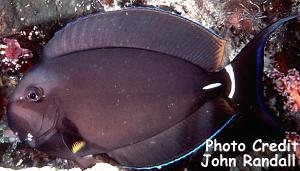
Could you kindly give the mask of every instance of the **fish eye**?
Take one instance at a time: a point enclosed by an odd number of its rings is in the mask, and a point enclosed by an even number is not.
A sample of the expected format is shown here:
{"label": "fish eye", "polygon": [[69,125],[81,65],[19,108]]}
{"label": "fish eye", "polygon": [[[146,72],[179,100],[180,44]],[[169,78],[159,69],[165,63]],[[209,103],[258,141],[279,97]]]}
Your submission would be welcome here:
{"label": "fish eye", "polygon": [[33,86],[31,86],[27,88],[26,91],[25,95],[26,99],[30,102],[37,102],[41,101],[41,100],[44,96],[44,92],[42,88]]}

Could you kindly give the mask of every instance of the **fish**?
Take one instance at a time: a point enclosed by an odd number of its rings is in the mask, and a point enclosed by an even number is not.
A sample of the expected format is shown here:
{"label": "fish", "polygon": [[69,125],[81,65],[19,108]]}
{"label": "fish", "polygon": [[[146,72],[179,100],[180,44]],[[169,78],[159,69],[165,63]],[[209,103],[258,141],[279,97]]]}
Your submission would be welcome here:
{"label": "fish", "polygon": [[206,140],[215,138],[241,114],[248,113],[257,115],[262,123],[285,130],[279,120],[267,110],[262,91],[263,50],[269,36],[279,27],[289,21],[296,20],[298,16],[292,16],[281,19],[267,27],[253,38],[230,63],[224,64],[226,53],[226,41],[217,34],[198,23],[169,12],[147,8],[133,8],[94,14],[80,18],[68,24],[54,35],[52,39],[44,46],[42,54],[38,61],[20,82],[9,99],[7,109],[7,119],[8,125],[18,136],[21,141],[31,147],[51,155],[76,161],[87,167],[82,160],[85,156],[96,154],[106,154],[124,168],[137,169],[148,169],[161,168],[177,162],[193,154],[204,147]]}

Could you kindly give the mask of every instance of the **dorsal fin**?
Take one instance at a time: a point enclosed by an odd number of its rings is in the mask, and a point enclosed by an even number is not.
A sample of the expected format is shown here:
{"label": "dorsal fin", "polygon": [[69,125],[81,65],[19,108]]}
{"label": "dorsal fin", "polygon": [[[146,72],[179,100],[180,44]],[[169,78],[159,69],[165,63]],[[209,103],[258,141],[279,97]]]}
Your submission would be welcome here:
{"label": "dorsal fin", "polygon": [[219,38],[218,36],[202,26],[196,23],[179,16],[166,12],[145,8],[136,8],[104,13],[100,13],[82,18],[68,24],[62,30],[58,31],[55,35],[46,45],[43,52],[44,57],[49,58],[55,57],[78,51],[99,48],[122,47],[146,49],[171,55],[179,57],[198,65],[208,71],[213,71],[220,66],[223,60],[224,53],[225,41]]}

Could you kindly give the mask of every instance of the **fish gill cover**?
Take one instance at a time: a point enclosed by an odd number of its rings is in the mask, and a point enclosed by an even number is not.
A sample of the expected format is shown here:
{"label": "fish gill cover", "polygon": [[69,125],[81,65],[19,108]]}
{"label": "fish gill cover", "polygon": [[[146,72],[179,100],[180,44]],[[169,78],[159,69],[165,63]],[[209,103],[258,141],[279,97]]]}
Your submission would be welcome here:
{"label": "fish gill cover", "polygon": [[[135,6],[146,6],[157,7],[161,9],[171,11],[182,16],[198,22],[216,32],[227,41],[227,48],[228,60],[232,60],[251,38],[263,28],[280,18],[299,13],[300,0],[268,0],[264,1],[252,0],[227,0],[223,1],[205,0],[126,0],[71,0],[57,1],[39,0],[35,1],[25,0],[4,0],[0,2],[0,38],[1,78],[0,82],[1,90],[0,94],[1,106],[1,118],[5,120],[5,111],[8,97],[12,92],[19,81],[28,70],[36,61],[43,45],[52,37],[54,33],[70,21],[75,18],[93,13],[130,7]],[[298,130],[300,121],[299,117],[300,99],[299,92],[300,50],[299,21],[287,24],[272,36],[266,47],[265,54],[264,82],[265,88],[264,92],[269,108],[275,113],[284,121],[289,123],[291,131]],[[51,157],[22,145],[7,131],[5,121],[1,121],[0,133],[5,134],[10,138],[1,136],[0,152],[2,157],[0,166],[16,169],[32,167],[36,167],[49,166],[59,168],[72,168],[77,165],[71,161]],[[201,157],[195,156],[193,161],[188,162],[179,167],[193,170],[201,159]],[[299,140],[299,136],[296,133],[289,133],[287,138]],[[238,167],[234,169],[244,170],[246,169]],[[297,150],[297,156],[300,156],[300,152]],[[270,155],[269,153],[260,155]],[[106,161],[104,157],[100,159]]]}

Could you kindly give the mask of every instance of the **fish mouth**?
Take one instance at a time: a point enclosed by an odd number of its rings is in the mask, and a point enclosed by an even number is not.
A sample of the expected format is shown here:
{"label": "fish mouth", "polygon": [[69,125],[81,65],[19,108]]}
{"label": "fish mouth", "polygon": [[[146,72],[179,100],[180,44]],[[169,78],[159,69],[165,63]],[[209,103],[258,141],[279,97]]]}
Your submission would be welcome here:
{"label": "fish mouth", "polygon": [[22,142],[28,145],[33,148],[35,148],[39,146],[46,141],[57,132],[56,128],[59,118],[59,110],[57,105],[51,106],[55,109],[51,111],[55,114],[50,117],[52,118],[47,118],[47,113],[52,112],[50,111],[46,112],[46,111],[40,114],[36,112],[30,108],[26,106],[20,101],[9,102],[7,108],[7,120],[9,128],[11,129]]}
{"label": "fish mouth", "polygon": [[23,112],[19,112],[23,110],[23,108],[15,104],[15,102],[9,102],[7,106],[7,120],[8,126],[12,131],[17,138],[22,141],[24,140],[26,136],[26,131],[24,130],[30,130],[30,126],[25,115],[21,115],[25,113]]}
{"label": "fish mouth", "polygon": [[10,143],[16,142],[20,142],[20,140],[17,134],[11,129],[7,127],[7,128],[4,129],[3,133],[3,137],[9,138],[8,139]]}

